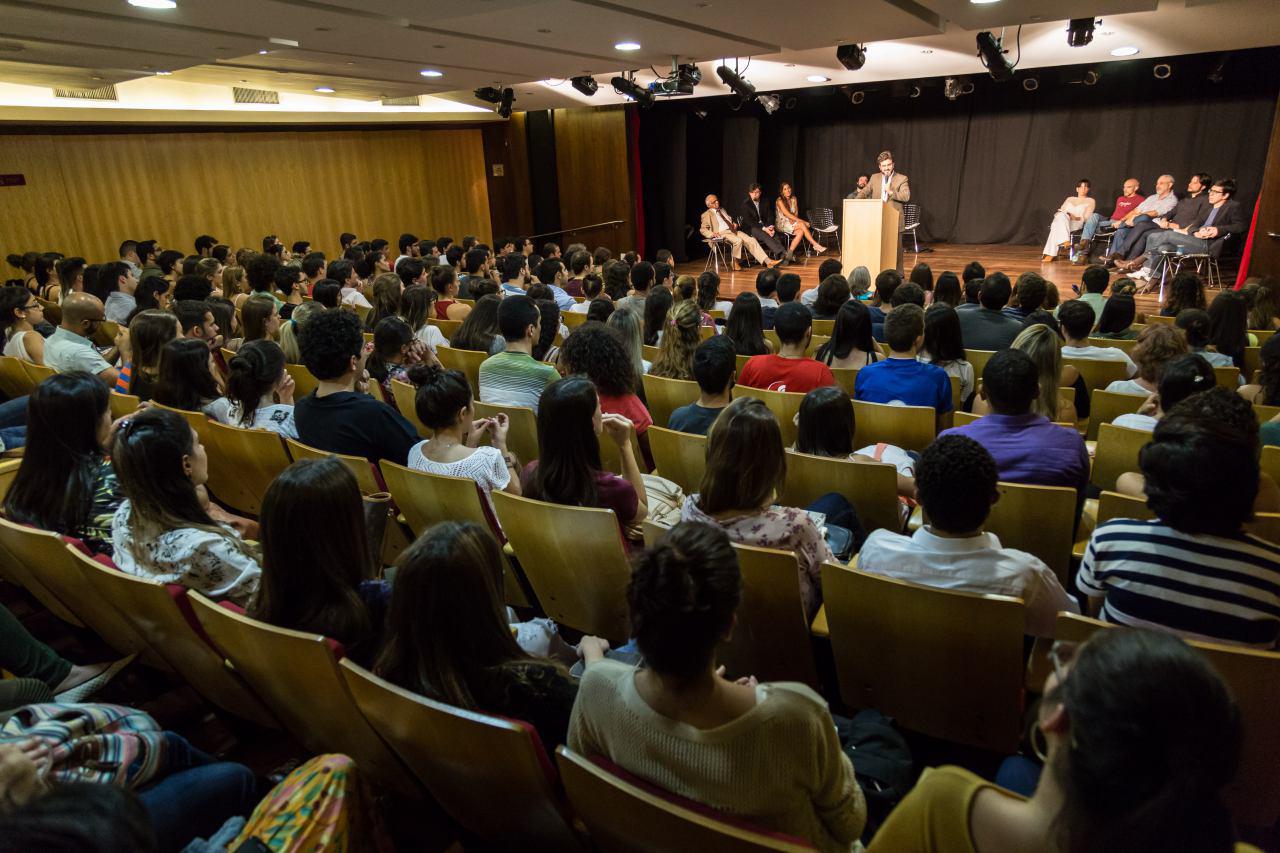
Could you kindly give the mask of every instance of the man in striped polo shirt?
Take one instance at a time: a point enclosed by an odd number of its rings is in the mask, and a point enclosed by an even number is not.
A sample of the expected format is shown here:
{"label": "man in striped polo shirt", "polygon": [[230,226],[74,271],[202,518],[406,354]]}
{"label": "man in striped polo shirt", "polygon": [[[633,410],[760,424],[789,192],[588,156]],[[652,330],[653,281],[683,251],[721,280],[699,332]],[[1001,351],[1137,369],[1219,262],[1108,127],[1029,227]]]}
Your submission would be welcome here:
{"label": "man in striped polo shirt", "polygon": [[1220,388],[1190,398],[1159,422],[1140,458],[1148,504],[1158,517],[1151,521],[1118,519],[1100,525],[1092,535],[1077,577],[1077,588],[1090,599],[1090,611],[1113,623],[1164,630],[1190,638],[1268,649],[1275,648],[1280,631],[1280,547],[1243,533],[1243,524],[1251,517],[1260,479],[1255,420],[1253,437],[1231,417],[1214,419],[1181,413],[1185,404],[1215,394],[1227,406],[1240,397]]}
{"label": "man in striped polo shirt", "polygon": [[531,352],[540,335],[541,314],[534,300],[525,295],[512,295],[503,299],[498,310],[498,328],[505,341],[505,350],[490,357],[481,363],[479,371],[479,393],[481,402],[530,408],[537,412],[542,390],[560,378],[554,366],[533,359]]}

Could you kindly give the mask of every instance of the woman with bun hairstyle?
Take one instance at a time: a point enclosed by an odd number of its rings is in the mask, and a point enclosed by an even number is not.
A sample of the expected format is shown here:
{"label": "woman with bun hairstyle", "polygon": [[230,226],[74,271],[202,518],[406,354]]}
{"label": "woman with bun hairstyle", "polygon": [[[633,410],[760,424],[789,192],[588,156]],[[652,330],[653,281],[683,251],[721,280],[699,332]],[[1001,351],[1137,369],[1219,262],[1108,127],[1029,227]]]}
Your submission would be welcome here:
{"label": "woman with bun hairstyle", "polygon": [[256,340],[245,343],[230,361],[225,395],[230,402],[228,418],[231,425],[243,428],[266,429],[296,440],[299,436],[293,418],[295,382],[286,369],[284,352],[277,343],[267,340]]}

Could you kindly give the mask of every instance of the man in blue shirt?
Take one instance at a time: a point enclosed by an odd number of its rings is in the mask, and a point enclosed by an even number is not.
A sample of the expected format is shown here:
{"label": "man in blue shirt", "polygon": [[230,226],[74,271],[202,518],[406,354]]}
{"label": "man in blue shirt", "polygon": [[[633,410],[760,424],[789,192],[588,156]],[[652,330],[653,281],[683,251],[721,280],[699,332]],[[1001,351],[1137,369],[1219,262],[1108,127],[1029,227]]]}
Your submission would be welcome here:
{"label": "man in blue shirt", "polygon": [[884,323],[887,316],[892,310],[892,299],[896,290],[903,282],[903,276],[895,269],[887,269],[880,272],[875,279],[874,286],[875,290],[872,299],[872,304],[868,306],[872,324],[872,331],[874,339],[881,343],[885,342],[884,333]]}
{"label": "man in blue shirt", "polygon": [[723,336],[715,336],[702,342],[695,350],[692,361],[692,371],[700,389],[699,399],[695,402],[675,409],[669,419],[668,428],[681,432],[705,435],[722,410],[731,403],[736,365],[736,357],[733,343]]}
{"label": "man in blue shirt", "polygon": [[917,361],[916,354],[923,341],[924,331],[924,310],[917,305],[908,303],[895,307],[885,318],[885,337],[891,352],[888,358],[862,368],[857,373],[854,396],[857,400],[875,403],[933,407],[937,414],[939,428],[944,427],[943,418],[952,410],[952,395],[950,379],[944,370],[934,365]]}
{"label": "man in blue shirt", "polygon": [[563,262],[558,258],[546,258],[538,266],[536,273],[538,280],[551,289],[558,308],[562,311],[567,311],[576,304],[574,298],[567,293],[563,287],[567,280],[567,274]]}

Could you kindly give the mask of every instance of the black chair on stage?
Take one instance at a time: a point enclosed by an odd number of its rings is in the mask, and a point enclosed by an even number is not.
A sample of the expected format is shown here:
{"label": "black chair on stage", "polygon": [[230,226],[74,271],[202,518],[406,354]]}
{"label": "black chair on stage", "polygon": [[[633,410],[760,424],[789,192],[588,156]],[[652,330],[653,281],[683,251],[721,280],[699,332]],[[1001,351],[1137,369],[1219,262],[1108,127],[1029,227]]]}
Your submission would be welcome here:
{"label": "black chair on stage", "polygon": [[918,254],[920,250],[918,239],[918,231],[920,224],[920,208],[918,204],[912,203],[904,203],[900,229],[900,234],[904,240],[909,236],[913,242],[913,251]]}
{"label": "black chair on stage", "polygon": [[[833,240],[838,249],[839,245],[839,226],[834,223],[833,209],[828,208],[816,208],[807,210],[807,215],[810,225],[810,231],[819,243],[826,247],[828,239]],[[804,251],[809,252],[809,247],[806,243]]]}

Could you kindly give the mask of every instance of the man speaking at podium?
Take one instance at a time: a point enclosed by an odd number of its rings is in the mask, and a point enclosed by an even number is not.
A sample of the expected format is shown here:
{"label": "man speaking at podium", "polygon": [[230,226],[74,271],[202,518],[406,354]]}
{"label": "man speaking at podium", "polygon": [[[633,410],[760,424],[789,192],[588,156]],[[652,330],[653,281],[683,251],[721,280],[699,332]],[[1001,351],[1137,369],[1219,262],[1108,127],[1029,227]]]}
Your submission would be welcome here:
{"label": "man speaking at podium", "polygon": [[[894,205],[901,217],[903,213],[903,204],[911,199],[908,178],[905,174],[895,173],[893,153],[889,151],[883,151],[876,157],[880,174],[872,176],[865,186],[860,186],[853,197],[860,199],[878,199]],[[897,258],[896,265],[899,270],[903,269],[902,259],[903,251],[900,238],[897,247]]]}

